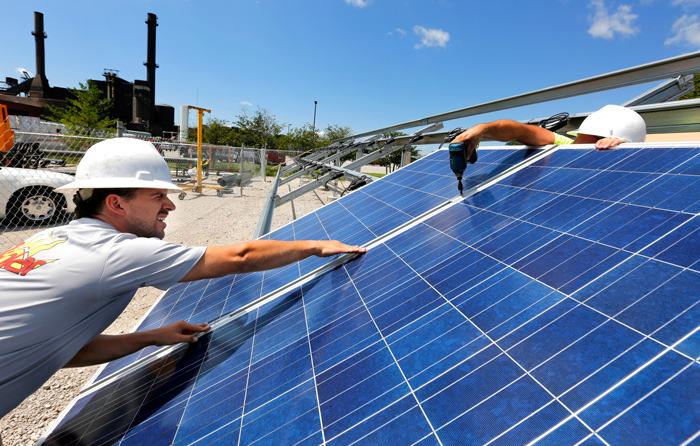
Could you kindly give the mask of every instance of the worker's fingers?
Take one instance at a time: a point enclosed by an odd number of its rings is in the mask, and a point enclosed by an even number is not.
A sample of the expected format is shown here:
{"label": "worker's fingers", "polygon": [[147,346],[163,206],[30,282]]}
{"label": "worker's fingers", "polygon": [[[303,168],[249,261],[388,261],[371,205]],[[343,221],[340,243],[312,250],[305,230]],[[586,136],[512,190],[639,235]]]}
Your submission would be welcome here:
{"label": "worker's fingers", "polygon": [[156,345],[170,345],[182,342],[186,342],[190,343],[197,342],[197,338],[193,335],[198,332],[205,332],[211,329],[207,323],[191,324],[182,320],[167,325],[151,331],[153,333],[154,339],[153,343]]}
{"label": "worker's fingers", "polygon": [[328,241],[318,241],[319,245],[318,256],[321,257],[325,257],[345,253],[362,253],[366,252],[366,249],[362,247],[354,245],[347,245],[335,240]]}
{"label": "worker's fingers", "polygon": [[180,321],[182,322],[181,328],[183,332],[184,333],[191,332],[189,333],[201,332],[205,332],[209,330],[210,328],[209,324],[205,323],[194,324],[188,323],[184,321]]}
{"label": "worker's fingers", "polygon": [[467,140],[470,136],[470,131],[468,130],[466,130],[455,137],[452,141],[452,143],[456,143],[461,142]]}
{"label": "worker's fingers", "polygon": [[467,149],[468,156],[480,143],[483,138],[484,134],[483,126],[475,126],[466,130],[453,139],[452,143],[464,142]]}
{"label": "worker's fingers", "polygon": [[191,324],[184,321],[180,321],[180,342],[184,342],[191,343],[197,342],[198,338],[193,334],[199,332],[205,332],[211,329],[207,323]]}
{"label": "worker's fingers", "polygon": [[596,149],[603,150],[614,147],[626,141],[616,137],[605,137],[607,138],[602,138],[595,142]]}
{"label": "worker's fingers", "polygon": [[478,146],[480,141],[469,141],[471,142],[467,145],[466,154],[466,160],[470,160],[474,151],[475,151]]}

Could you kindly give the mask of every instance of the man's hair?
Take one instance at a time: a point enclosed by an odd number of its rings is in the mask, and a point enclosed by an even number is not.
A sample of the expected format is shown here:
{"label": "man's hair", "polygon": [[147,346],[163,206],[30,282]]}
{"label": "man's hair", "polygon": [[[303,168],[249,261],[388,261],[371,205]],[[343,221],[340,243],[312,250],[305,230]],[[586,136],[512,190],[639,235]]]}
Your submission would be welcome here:
{"label": "man's hair", "polygon": [[76,192],[73,198],[73,200],[76,206],[74,212],[77,218],[86,218],[84,217],[94,218],[102,209],[105,199],[108,195],[115,194],[129,199],[135,195],[137,190],[136,188],[98,188],[92,190],[92,194],[84,200],[81,195],[81,191]]}

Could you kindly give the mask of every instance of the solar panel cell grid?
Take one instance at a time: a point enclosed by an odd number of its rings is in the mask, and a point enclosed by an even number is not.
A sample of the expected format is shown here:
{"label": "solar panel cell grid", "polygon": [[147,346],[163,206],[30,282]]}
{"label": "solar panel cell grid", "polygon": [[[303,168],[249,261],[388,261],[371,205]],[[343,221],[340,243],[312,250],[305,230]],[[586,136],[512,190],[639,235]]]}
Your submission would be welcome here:
{"label": "solar panel cell grid", "polygon": [[[658,192],[651,185],[686,189],[697,179],[692,177],[696,148],[666,148],[665,156],[650,154],[650,148],[611,151],[561,149],[493,186],[381,242],[357,260],[323,273],[203,337],[188,352],[174,351],[169,357],[137,369],[80,398],[62,421],[76,442],[56,429],[53,439],[64,438],[59,444],[513,444],[537,440],[553,444],[628,444],[629,441],[680,445],[700,430],[700,408],[689,395],[698,394],[698,249],[689,254],[686,248],[697,241],[697,217],[686,211],[699,193],[677,205],[657,208],[642,203]],[[259,274],[183,288],[180,284],[164,296],[161,308],[216,312],[228,292],[224,312],[234,311],[232,302],[251,302],[279,284],[299,277],[304,264],[270,273],[263,281]],[[314,234],[326,238],[342,228],[336,223],[340,214],[356,235],[372,229],[379,232],[392,229],[378,215],[371,217],[383,179],[292,225],[293,237]],[[439,173],[454,189],[454,178],[447,170],[445,150],[385,178],[392,180],[382,209],[409,216],[396,203],[402,200],[401,175]],[[485,178],[524,157],[523,149],[485,151],[474,174]],[[589,185],[605,177],[614,182],[603,192]]]}

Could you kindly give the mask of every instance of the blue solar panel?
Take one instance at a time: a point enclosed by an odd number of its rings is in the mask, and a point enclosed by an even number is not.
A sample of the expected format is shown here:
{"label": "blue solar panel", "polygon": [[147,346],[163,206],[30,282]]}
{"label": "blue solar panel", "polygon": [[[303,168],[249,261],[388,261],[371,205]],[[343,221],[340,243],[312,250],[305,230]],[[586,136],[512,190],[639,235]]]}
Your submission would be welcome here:
{"label": "blue solar panel", "polygon": [[[337,239],[349,244],[364,245],[399,225],[445,202],[446,198],[454,198],[454,175],[447,169],[441,154],[431,154],[423,159],[385,177],[381,183],[370,184],[348,196],[269,234],[267,238],[282,240]],[[310,258],[295,266],[291,266],[284,270],[285,275],[278,271],[255,273],[216,280],[222,286],[229,285],[230,293],[226,296],[211,293],[212,285],[207,281],[190,284],[180,284],[170,288],[139,326],[138,331],[160,327],[181,319],[207,321],[231,312],[263,296],[283,283],[294,280],[327,263],[328,259]],[[469,171],[464,184],[477,184],[527,156],[531,151],[521,149],[514,151],[482,150],[480,163]],[[145,356],[152,354],[156,347],[152,347],[108,364],[94,379],[99,380]],[[191,312],[195,308],[209,308],[210,312],[200,315]],[[427,187],[417,188],[426,174],[430,176]],[[221,299],[225,299],[224,308],[217,314],[213,314]],[[300,274],[295,274],[297,267]]]}
{"label": "blue solar panel", "polygon": [[[454,203],[456,182],[448,167],[446,151],[440,151],[279,230],[272,238],[334,238],[346,234],[353,243],[372,243],[365,256],[305,278],[303,283],[235,315],[188,349],[164,349],[161,356],[113,377],[77,398],[46,441],[58,444],[320,444],[382,443],[421,444],[516,444],[537,441],[553,444],[679,444],[697,439],[700,432],[700,363],[700,294],[698,218],[700,147],[599,150],[564,148],[548,152],[511,149],[483,151],[466,184],[473,186],[495,179],[495,184]],[[282,270],[179,285],[169,290],[141,326],[156,326],[178,318],[219,318],[328,262],[312,259]],[[494,176],[526,159],[534,163],[502,178]],[[135,358],[105,368],[115,371]]]}

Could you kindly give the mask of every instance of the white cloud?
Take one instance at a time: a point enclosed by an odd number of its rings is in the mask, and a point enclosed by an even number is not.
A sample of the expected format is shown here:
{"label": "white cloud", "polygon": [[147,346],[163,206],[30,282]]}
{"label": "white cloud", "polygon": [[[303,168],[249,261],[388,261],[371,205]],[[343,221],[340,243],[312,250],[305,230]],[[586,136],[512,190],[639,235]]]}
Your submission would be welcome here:
{"label": "white cloud", "polygon": [[671,3],[672,6],[680,6],[684,8],[688,8],[688,9],[693,7],[700,6],[700,0],[673,0]]}
{"label": "white cloud", "polygon": [[420,36],[421,41],[413,47],[417,49],[424,47],[446,47],[446,43],[450,40],[450,34],[440,29],[428,29],[422,26],[417,25],[412,29],[416,35]]}
{"label": "white cloud", "polygon": [[345,0],[345,3],[351,6],[357,7],[359,8],[363,8],[369,5],[370,1],[371,0]]}
{"label": "white cloud", "polygon": [[30,78],[35,76],[34,75],[31,71],[22,67],[19,67],[15,70],[22,75],[26,72]]}
{"label": "white cloud", "polygon": [[247,101],[241,101],[240,104],[244,106],[248,106],[252,107],[253,105],[253,104]]}
{"label": "white cloud", "polygon": [[633,13],[630,5],[620,5],[617,10],[611,14],[606,7],[603,0],[591,0],[590,5],[595,8],[595,15],[589,18],[592,23],[588,31],[591,36],[609,39],[613,38],[616,33],[625,36],[630,36],[639,32],[639,29],[633,26],[633,23],[639,16]]}
{"label": "white cloud", "polygon": [[688,44],[692,46],[700,47],[700,21],[697,15],[688,15],[686,14],[679,18],[672,26],[671,30],[675,36],[668,38],[665,42],[666,45],[677,44]]}
{"label": "white cloud", "polygon": [[402,37],[406,35],[407,33],[406,31],[400,28],[396,28],[392,31],[390,31],[389,30],[388,35],[392,36],[395,33]]}

